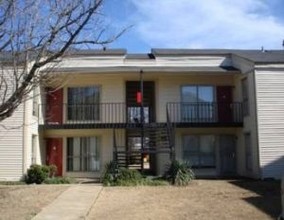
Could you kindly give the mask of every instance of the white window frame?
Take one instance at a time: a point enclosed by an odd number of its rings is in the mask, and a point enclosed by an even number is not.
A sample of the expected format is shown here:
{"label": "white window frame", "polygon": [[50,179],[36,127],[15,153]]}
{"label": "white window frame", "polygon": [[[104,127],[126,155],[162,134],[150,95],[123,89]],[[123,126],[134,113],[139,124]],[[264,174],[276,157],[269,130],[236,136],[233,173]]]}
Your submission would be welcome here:
{"label": "white window frame", "polygon": [[[67,172],[95,172],[100,171],[100,162],[101,164],[100,151],[101,147],[100,146],[100,137],[96,136],[89,136],[87,137],[68,137],[67,139],[67,143],[66,162]],[[95,139],[95,154],[90,154],[90,145],[84,145],[84,141],[86,144],[86,141],[90,140],[91,138]],[[76,159],[77,161],[77,169],[74,169],[74,165]],[[78,155],[74,155],[74,154],[75,149],[77,151]],[[75,146],[75,139],[79,145]],[[72,146],[68,144],[71,144],[71,138],[72,140]],[[71,151],[72,148],[72,153]]]}
{"label": "white window frame", "polygon": [[[68,87],[67,90],[67,100],[66,115],[67,121],[96,121],[100,120],[101,116],[101,87],[98,85],[94,85],[90,86],[80,86]],[[69,91],[72,89],[87,89],[89,88],[93,88],[97,90],[99,94],[98,95],[98,100],[96,103],[86,104],[82,103],[76,104],[73,103],[71,104],[69,100]],[[70,111],[74,114],[76,115],[72,117],[72,114],[70,114]],[[72,106],[72,105],[74,105],[76,106]]]}
{"label": "white window frame", "polygon": [[[209,134],[199,135],[194,135],[188,134],[190,135],[183,135],[183,160],[194,168],[200,169],[201,168],[216,168],[216,136],[214,135]],[[185,145],[185,138],[189,136],[191,136],[198,139],[197,141],[198,146],[198,150],[194,153],[192,153],[192,156],[197,156],[199,161],[199,164],[197,165],[193,165],[191,161],[187,158],[185,158],[185,153],[186,151],[191,152],[193,152],[188,149],[189,147]],[[213,149],[211,155],[209,154],[204,153],[200,151],[201,145],[200,146],[201,140],[201,138],[206,136],[210,136],[214,138],[214,139]],[[213,157],[214,165],[210,166],[204,165],[202,165],[202,157],[209,156]]]}
{"label": "white window frame", "polygon": [[[181,99],[182,103],[181,110],[182,121],[188,122],[192,122],[197,121],[195,122],[204,121],[208,121],[213,122],[216,117],[216,113],[218,112],[215,112],[216,108],[214,108],[214,103],[216,100],[216,86],[212,85],[200,84],[188,84],[186,85],[182,85],[181,88]],[[185,102],[185,96],[184,98],[183,88],[187,88],[185,87],[196,87],[196,93],[198,98],[199,96],[199,88],[202,87],[208,87],[212,88],[212,101],[210,102],[206,102],[198,101],[194,103],[189,103]],[[204,103],[204,107],[205,107],[206,111],[203,111],[202,107],[202,103]],[[209,112],[207,111],[208,109],[206,108],[209,108]],[[195,103],[197,105],[194,107]],[[210,106],[205,106],[207,105],[209,105]]]}
{"label": "white window frame", "polygon": [[31,138],[31,164],[36,164],[37,160],[37,148],[36,150],[37,146],[37,140],[38,136],[33,134]]}

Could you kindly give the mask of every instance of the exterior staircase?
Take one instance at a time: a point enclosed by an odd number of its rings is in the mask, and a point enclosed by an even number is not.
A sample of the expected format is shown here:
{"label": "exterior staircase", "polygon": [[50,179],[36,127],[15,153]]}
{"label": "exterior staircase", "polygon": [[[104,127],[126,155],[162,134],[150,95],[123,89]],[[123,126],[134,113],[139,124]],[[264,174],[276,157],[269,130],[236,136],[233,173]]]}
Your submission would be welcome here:
{"label": "exterior staircase", "polygon": [[[169,127],[167,123],[151,123],[149,124],[145,124],[143,130],[145,139],[144,140],[144,145],[143,149],[137,150],[117,150],[120,149],[128,149],[124,146],[117,146],[116,144],[115,129],[114,132],[114,159],[117,163],[119,167],[142,170],[143,159],[145,155],[153,154],[166,153],[173,154],[172,127]],[[135,129],[141,130],[141,128],[137,128]]]}

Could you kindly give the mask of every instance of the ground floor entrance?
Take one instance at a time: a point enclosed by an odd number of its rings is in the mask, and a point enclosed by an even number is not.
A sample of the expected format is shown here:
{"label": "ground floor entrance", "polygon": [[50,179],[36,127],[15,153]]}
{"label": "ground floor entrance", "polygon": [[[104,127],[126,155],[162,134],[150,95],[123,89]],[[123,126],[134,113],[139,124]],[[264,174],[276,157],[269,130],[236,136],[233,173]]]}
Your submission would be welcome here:
{"label": "ground floor entrance", "polygon": [[[171,161],[170,141],[169,140],[166,126],[162,125],[160,127],[148,128],[144,129],[143,148],[142,147],[141,128],[121,129],[117,129],[116,141],[114,141],[113,134],[113,129],[104,129],[72,130],[62,132],[62,137],[50,136],[44,139],[46,143],[44,160],[48,165],[53,164],[57,166],[58,170],[57,175],[63,175],[74,177],[100,177],[104,170],[105,165],[112,160],[117,159],[121,161],[121,167],[133,169],[141,170],[152,175],[162,175]],[[244,161],[240,154],[242,146],[237,136],[233,134],[215,133],[213,128],[207,132],[197,132],[184,128],[175,130],[174,135],[175,140],[174,153],[176,160],[186,162],[194,171],[197,177],[209,177],[228,176],[233,177],[239,174],[243,175],[239,170],[241,166],[241,161]],[[113,144],[117,145],[116,149]]]}

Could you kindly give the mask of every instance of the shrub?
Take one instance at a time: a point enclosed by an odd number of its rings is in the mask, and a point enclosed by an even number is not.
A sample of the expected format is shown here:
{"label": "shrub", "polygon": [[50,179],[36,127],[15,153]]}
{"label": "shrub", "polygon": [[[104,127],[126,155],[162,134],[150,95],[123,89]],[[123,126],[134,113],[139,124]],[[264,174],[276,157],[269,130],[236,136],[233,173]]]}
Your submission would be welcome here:
{"label": "shrub", "polygon": [[44,180],[44,183],[47,184],[70,184],[75,182],[76,181],[68,177],[51,177],[53,178],[48,178]]}
{"label": "shrub", "polygon": [[27,172],[27,174],[25,180],[26,183],[31,184],[33,183],[40,184],[46,179],[49,177],[49,167],[47,166],[35,165],[31,165]]}
{"label": "shrub", "polygon": [[118,171],[119,169],[117,163],[114,161],[110,161],[110,162],[106,164],[104,173],[102,177],[102,181],[103,185],[107,186],[111,186],[114,185],[117,180]]}
{"label": "shrub", "polygon": [[53,164],[51,165],[49,165],[49,176],[50,178],[55,177],[55,176],[57,172],[57,166]]}
{"label": "shrub", "polygon": [[117,175],[116,185],[123,186],[132,186],[141,185],[143,177],[142,176],[139,172],[140,171],[127,169],[125,168],[121,168],[120,170],[119,168],[118,177]]}
{"label": "shrub", "polygon": [[171,184],[178,186],[184,186],[188,185],[190,181],[194,179],[194,174],[192,170],[189,167],[187,163],[182,163],[178,161],[173,161],[169,166],[164,176],[167,180],[171,182]]}

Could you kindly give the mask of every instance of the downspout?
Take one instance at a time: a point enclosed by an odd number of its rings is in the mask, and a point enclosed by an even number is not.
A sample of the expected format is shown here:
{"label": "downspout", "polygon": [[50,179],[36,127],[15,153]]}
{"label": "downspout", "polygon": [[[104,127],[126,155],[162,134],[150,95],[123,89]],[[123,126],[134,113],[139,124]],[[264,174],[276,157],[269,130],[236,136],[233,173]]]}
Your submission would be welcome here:
{"label": "downspout", "polygon": [[143,153],[144,155],[144,105],[143,101],[144,103],[144,99],[143,82],[143,71],[141,68],[140,73],[140,85],[141,101],[140,111],[141,119],[141,169],[142,173],[144,169]]}

